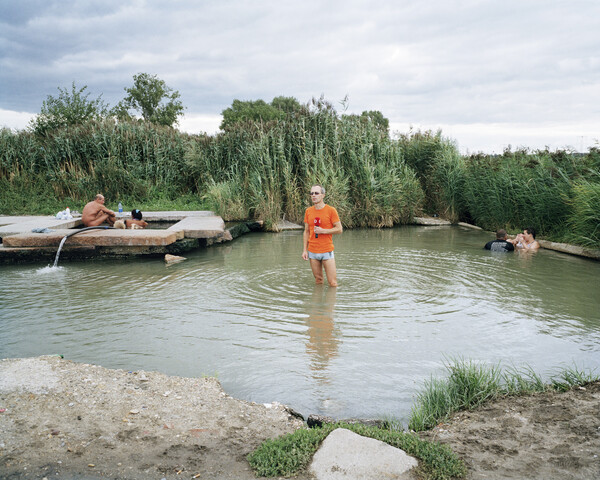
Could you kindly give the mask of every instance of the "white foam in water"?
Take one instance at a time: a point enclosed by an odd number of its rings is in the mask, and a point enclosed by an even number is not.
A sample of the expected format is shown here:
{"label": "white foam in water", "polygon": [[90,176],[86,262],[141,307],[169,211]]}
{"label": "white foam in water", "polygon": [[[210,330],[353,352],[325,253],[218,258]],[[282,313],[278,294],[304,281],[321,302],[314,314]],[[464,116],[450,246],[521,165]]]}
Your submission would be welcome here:
{"label": "white foam in water", "polygon": [[36,273],[41,274],[45,274],[52,273],[60,271],[62,271],[64,267],[56,266],[52,266],[48,265],[48,266],[41,268],[36,271]]}

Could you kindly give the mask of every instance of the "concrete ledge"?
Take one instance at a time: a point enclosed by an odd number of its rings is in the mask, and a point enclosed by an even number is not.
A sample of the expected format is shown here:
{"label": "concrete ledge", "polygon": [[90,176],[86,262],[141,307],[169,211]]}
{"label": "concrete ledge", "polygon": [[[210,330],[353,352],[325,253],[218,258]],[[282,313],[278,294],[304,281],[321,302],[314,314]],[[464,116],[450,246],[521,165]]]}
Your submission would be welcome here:
{"label": "concrete ledge", "polygon": [[[0,244],[0,263],[9,263],[25,261],[37,261],[41,259],[46,259],[50,260],[55,258],[57,253],[57,247],[6,247]],[[93,246],[66,246],[61,252],[61,258],[66,257],[88,257],[95,254],[96,248]]]}
{"label": "concrete ledge", "polygon": [[465,222],[458,222],[458,224],[456,225],[460,226],[473,229],[476,230],[483,230],[482,228],[475,225],[470,224]]}
{"label": "concrete ledge", "polygon": [[570,254],[581,256],[598,260],[600,260],[600,250],[596,249],[589,249],[584,247],[568,244],[548,241],[546,240],[538,240],[541,247],[548,249]]}
{"label": "concrete ledge", "polygon": [[276,223],[276,231],[300,230],[304,230],[304,225],[301,225],[290,222],[283,219]]}
{"label": "concrete ledge", "polygon": [[413,220],[414,224],[421,225],[437,226],[444,225],[452,225],[452,222],[449,221],[444,219],[429,217],[414,217]]}
{"label": "concrete ledge", "polygon": [[[215,213],[211,211],[158,211],[156,212],[143,212],[143,219],[150,222],[170,222],[183,220],[187,217],[208,217],[215,216]],[[128,219],[129,215],[123,215]]]}
{"label": "concrete ledge", "polygon": [[0,228],[0,238],[4,238],[8,236],[27,233],[31,233],[33,229],[42,228],[55,229],[68,229],[75,228],[82,225],[82,222],[80,218],[75,218],[71,220],[59,220],[51,216],[37,216],[33,217],[0,217],[0,223],[4,224]]}
{"label": "concrete ledge", "polygon": [[[164,230],[140,230],[108,229],[106,230],[89,230],[70,237],[66,240],[65,245],[117,246],[164,246],[173,243],[177,240],[177,236],[175,232]],[[58,247],[65,236],[73,233],[73,230],[55,230],[49,233],[30,233],[14,235],[3,238],[3,243],[5,247],[44,247],[53,246]]]}
{"label": "concrete ledge", "polygon": [[204,216],[190,216],[186,217],[170,227],[165,231],[172,232],[178,232],[183,231],[185,238],[206,238],[219,237],[223,235],[225,230],[225,224],[222,218],[218,216]]}

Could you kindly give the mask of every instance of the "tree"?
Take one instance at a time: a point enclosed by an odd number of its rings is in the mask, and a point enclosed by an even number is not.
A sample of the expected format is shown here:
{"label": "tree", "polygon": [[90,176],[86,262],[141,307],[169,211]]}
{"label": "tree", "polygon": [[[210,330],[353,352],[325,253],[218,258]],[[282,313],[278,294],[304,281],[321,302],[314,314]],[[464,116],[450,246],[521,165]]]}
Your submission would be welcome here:
{"label": "tree", "polygon": [[222,112],[223,118],[220,128],[225,130],[240,122],[249,121],[266,122],[285,118],[289,114],[299,111],[302,107],[294,97],[288,97],[280,96],[274,98],[270,104],[266,103],[264,100],[248,101],[234,100],[231,107],[229,107]]}
{"label": "tree", "polygon": [[282,111],[288,114],[292,114],[301,110],[302,106],[295,97],[278,96],[273,99],[271,103],[273,107]]}
{"label": "tree", "polygon": [[361,117],[372,123],[380,130],[387,134],[389,131],[389,120],[383,116],[382,112],[378,111],[362,111]]}
{"label": "tree", "polygon": [[73,81],[71,91],[58,87],[59,93],[58,97],[54,97],[49,95],[42,105],[40,114],[35,117],[30,123],[30,128],[37,134],[44,135],[53,130],[84,123],[93,120],[99,120],[106,117],[109,114],[108,105],[103,102],[100,95],[97,99],[88,99],[90,93],[84,93],[88,86],[77,89]]}
{"label": "tree", "polygon": [[133,77],[134,83],[133,87],[124,89],[129,95],[119,102],[112,112],[118,119],[130,119],[134,118],[130,111],[133,110],[139,112],[144,120],[150,122],[161,125],[172,126],[178,123],[178,117],[183,115],[184,107],[179,99],[180,93],[167,86],[165,82],[156,76],[145,73],[141,73]]}

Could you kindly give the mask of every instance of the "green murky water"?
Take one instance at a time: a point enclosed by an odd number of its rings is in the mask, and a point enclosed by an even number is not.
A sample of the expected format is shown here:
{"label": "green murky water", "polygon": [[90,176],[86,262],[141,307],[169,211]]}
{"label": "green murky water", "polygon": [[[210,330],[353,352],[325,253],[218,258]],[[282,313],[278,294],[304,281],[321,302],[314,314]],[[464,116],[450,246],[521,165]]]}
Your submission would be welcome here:
{"label": "green murky water", "polygon": [[189,254],[186,262],[168,266],[161,260],[138,259],[125,261],[61,262],[58,270],[31,264],[0,268],[0,358],[34,356],[59,353],[72,360],[128,370],[155,370],[179,376],[217,375],[229,395],[252,401],[286,403],[305,415],[315,412],[340,418],[392,416],[406,421],[416,392],[429,376],[444,374],[443,363],[453,356],[516,367],[527,365],[546,377],[562,366],[600,368],[600,263],[541,249],[537,254],[496,254],[481,249],[491,235],[459,227],[404,227],[395,229],[346,231],[335,239],[339,289],[314,285],[309,265],[301,259],[302,232],[246,235],[236,241]]}

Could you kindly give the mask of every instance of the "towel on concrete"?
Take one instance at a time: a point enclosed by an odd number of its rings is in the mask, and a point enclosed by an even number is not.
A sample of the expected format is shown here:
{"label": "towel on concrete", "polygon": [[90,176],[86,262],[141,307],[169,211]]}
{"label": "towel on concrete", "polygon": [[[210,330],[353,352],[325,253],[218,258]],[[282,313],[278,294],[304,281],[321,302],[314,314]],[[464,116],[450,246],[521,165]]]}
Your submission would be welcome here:
{"label": "towel on concrete", "polygon": [[43,227],[45,228],[35,228],[31,230],[34,233],[49,233],[53,230]]}

